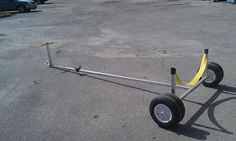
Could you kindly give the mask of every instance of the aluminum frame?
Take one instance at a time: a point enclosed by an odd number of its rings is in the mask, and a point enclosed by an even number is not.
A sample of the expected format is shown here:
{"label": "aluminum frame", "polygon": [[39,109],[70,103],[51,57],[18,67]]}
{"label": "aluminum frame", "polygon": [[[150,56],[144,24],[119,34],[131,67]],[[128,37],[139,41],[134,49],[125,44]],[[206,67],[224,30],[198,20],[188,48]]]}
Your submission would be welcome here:
{"label": "aluminum frame", "polygon": [[[181,89],[186,90],[183,94],[179,96],[180,99],[184,99],[187,96],[203,83],[208,77],[208,71],[206,71],[208,67],[208,63],[207,61],[207,66],[203,76],[201,80],[193,86],[191,87],[189,87],[181,85],[176,85],[176,68],[171,68],[171,83],[168,83],[157,81],[145,79],[143,79],[132,77],[120,75],[107,73],[82,69],[81,70],[81,66],[77,68],[68,67],[64,66],[54,65],[52,61],[51,56],[49,45],[54,44],[52,43],[47,43],[40,46],[45,46],[47,50],[48,60],[49,61],[44,64],[49,68],[72,72],[80,74],[88,74],[99,75],[103,76],[116,78],[129,80],[142,82],[154,84],[162,86],[169,86],[171,89],[171,94],[176,94],[176,90],[177,88]],[[208,49],[204,49],[206,50],[204,51],[208,53]]]}

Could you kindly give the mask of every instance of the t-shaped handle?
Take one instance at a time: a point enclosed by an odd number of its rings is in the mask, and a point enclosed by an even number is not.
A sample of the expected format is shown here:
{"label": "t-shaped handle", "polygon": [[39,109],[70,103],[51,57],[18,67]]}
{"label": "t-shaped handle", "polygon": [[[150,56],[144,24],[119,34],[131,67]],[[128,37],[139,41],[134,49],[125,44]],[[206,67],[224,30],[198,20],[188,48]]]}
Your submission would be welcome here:
{"label": "t-shaped handle", "polygon": [[50,47],[48,46],[55,43],[53,42],[47,42],[47,43],[41,45],[41,46]]}

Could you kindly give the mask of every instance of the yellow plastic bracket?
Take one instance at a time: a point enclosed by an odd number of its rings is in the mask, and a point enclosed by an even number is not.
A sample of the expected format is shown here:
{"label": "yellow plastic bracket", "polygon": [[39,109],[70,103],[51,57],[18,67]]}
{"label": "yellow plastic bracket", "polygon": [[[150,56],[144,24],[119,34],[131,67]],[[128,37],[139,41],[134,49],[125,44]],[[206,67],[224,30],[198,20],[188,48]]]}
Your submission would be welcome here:
{"label": "yellow plastic bracket", "polygon": [[204,53],[202,57],[202,59],[200,67],[198,71],[194,77],[190,82],[186,83],[181,80],[178,74],[176,74],[176,82],[177,84],[190,87],[195,85],[197,82],[198,84],[198,82],[203,75],[207,67],[208,59],[208,54]]}

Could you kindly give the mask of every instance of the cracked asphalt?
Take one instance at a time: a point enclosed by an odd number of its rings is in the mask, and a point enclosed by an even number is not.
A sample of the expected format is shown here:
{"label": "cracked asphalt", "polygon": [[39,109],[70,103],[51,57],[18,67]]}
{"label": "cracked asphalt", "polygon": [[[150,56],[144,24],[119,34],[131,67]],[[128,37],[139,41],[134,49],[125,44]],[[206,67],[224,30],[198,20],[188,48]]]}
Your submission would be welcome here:
{"label": "cracked asphalt", "polygon": [[[166,141],[173,140],[180,141],[199,140],[220,141],[224,140],[234,141],[236,137],[236,84],[236,68],[235,57],[236,49],[235,6],[224,2],[212,3],[208,1],[188,0],[95,0],[49,0],[47,4],[39,5],[37,10],[27,13],[21,14],[14,12],[12,17],[0,18],[0,141],[7,141],[50,141],[76,141],[80,140],[91,141],[158,141]],[[44,62],[48,60],[45,48],[39,46],[46,42],[55,42],[51,49],[52,57],[55,64],[73,67],[81,65],[83,69],[93,70],[166,82],[170,82],[170,67],[176,67],[178,72],[185,81],[189,81],[198,68],[204,48],[210,48],[209,59],[220,64],[224,68],[225,76],[218,88],[206,88],[202,85],[184,100],[186,115],[177,128],[169,130],[159,128],[150,117],[149,110],[149,104],[158,94],[170,92],[170,88],[136,82],[90,75],[83,76],[44,67]],[[177,90],[179,96],[183,91]]]}

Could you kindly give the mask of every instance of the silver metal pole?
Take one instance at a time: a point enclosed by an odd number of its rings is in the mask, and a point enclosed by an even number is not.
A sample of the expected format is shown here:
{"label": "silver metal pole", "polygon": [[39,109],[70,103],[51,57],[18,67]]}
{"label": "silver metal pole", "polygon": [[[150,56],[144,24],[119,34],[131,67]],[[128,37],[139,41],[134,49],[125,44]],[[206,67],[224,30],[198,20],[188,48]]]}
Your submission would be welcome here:
{"label": "silver metal pole", "polygon": [[196,85],[190,88],[183,94],[178,98],[183,99],[187,96],[193,91],[201,84],[202,84],[205,79],[207,79],[208,76],[204,76]]}
{"label": "silver metal pole", "polygon": [[[208,76],[209,72],[208,67],[208,57],[207,59],[207,65],[205,69],[204,75]],[[209,49],[205,49],[204,52],[204,53],[208,55],[209,51]]]}
{"label": "silver metal pole", "polygon": [[[165,86],[171,86],[171,84],[155,81],[143,79],[136,78],[130,77],[119,75],[112,74],[99,72],[95,71],[86,70],[82,69],[80,69],[78,73],[84,73],[98,75],[109,77],[124,79],[136,81],[149,83],[154,84]],[[53,65],[49,66],[49,67],[65,71],[76,71],[76,68],[67,67],[55,65]],[[189,87],[179,85],[175,86],[182,89],[189,89]]]}
{"label": "silver metal pole", "polygon": [[47,43],[46,45],[48,57],[48,59],[49,63],[48,61],[50,67],[51,65],[52,67],[52,61],[50,52],[49,45]]}
{"label": "silver metal pole", "polygon": [[171,93],[175,95],[176,93],[176,68],[171,68]]}
{"label": "silver metal pole", "polygon": [[47,43],[40,45],[42,46],[46,46],[47,50],[48,58],[48,65],[50,68],[53,64],[52,63],[51,55],[50,52],[49,45],[54,44],[54,42],[50,42],[50,44],[48,41]]}

